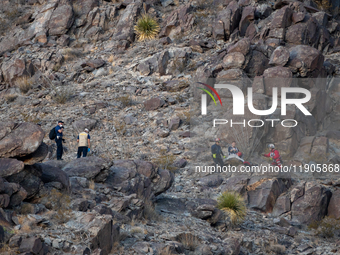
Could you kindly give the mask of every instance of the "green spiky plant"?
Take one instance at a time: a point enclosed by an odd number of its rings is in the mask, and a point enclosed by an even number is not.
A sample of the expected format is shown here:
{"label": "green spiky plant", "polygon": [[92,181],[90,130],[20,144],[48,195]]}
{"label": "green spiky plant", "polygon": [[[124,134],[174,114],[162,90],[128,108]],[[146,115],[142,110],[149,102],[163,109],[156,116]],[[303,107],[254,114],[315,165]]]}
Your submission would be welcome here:
{"label": "green spiky plant", "polygon": [[155,19],[150,16],[146,14],[144,15],[143,15],[138,19],[137,23],[134,28],[135,32],[137,35],[138,40],[141,41],[151,40],[155,38],[159,32],[160,30],[159,24],[158,23]]}
{"label": "green spiky plant", "polygon": [[242,222],[244,220],[247,213],[247,210],[245,202],[241,195],[238,193],[230,191],[226,191],[220,195],[217,200],[218,204],[217,205],[218,209],[219,209],[225,212],[229,215],[231,222],[234,224]]}

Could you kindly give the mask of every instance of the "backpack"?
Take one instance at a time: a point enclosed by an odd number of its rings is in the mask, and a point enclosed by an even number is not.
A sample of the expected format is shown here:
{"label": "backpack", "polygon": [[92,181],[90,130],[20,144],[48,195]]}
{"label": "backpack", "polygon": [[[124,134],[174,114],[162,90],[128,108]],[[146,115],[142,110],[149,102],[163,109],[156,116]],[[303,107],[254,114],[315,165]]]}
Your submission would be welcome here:
{"label": "backpack", "polygon": [[56,138],[57,134],[54,126],[50,131],[49,133],[49,137],[52,141],[53,140]]}

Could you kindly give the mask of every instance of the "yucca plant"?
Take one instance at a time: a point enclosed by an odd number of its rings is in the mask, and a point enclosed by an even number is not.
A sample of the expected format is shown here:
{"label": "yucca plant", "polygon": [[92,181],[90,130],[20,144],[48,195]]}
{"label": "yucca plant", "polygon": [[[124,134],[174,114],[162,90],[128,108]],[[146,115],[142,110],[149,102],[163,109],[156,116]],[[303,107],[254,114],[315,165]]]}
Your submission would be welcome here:
{"label": "yucca plant", "polygon": [[219,209],[225,212],[229,215],[231,222],[234,224],[241,222],[244,220],[247,213],[247,210],[245,202],[241,195],[239,193],[228,191],[226,191],[220,195],[217,200],[218,204],[217,205],[218,209]]}
{"label": "yucca plant", "polygon": [[158,22],[153,18],[151,16],[144,14],[146,15],[142,15],[138,20],[137,23],[134,28],[135,32],[137,35],[139,41],[151,40],[155,38],[159,32],[160,30]]}

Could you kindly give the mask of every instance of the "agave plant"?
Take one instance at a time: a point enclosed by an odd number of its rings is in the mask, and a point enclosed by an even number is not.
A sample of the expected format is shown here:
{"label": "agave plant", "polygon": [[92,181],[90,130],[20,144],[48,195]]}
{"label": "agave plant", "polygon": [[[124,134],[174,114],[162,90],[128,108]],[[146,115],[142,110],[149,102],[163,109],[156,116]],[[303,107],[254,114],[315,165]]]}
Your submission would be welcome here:
{"label": "agave plant", "polygon": [[243,221],[247,213],[247,209],[244,200],[240,194],[235,192],[226,191],[219,196],[217,200],[218,202],[217,207],[221,210],[229,214],[232,223],[234,224]]}
{"label": "agave plant", "polygon": [[151,40],[155,38],[159,32],[160,30],[159,25],[155,19],[148,15],[141,15],[143,16],[138,19],[137,23],[134,28],[135,32],[137,35],[139,41]]}

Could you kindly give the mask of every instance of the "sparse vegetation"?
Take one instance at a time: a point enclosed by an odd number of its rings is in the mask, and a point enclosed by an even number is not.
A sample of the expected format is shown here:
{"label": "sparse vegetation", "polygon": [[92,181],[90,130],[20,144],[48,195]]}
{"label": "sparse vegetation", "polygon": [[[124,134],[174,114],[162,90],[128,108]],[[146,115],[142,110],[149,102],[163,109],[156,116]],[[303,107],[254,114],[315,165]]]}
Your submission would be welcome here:
{"label": "sparse vegetation", "polygon": [[315,230],[317,235],[318,235],[325,238],[331,238],[335,235],[336,235],[340,234],[340,219],[336,219],[332,217],[327,217],[326,215],[326,217],[319,221],[313,221],[313,222],[309,224],[308,228],[311,229]]}
{"label": "sparse vegetation", "polygon": [[20,89],[20,91],[24,94],[26,94],[32,87],[34,82],[32,78],[27,76],[24,76],[19,78],[15,81],[16,86]]}
{"label": "sparse vegetation", "polygon": [[53,98],[55,102],[59,103],[60,104],[64,104],[71,98],[71,94],[69,90],[65,88],[61,88],[61,89],[55,91],[55,94]]}
{"label": "sparse vegetation", "polygon": [[157,165],[162,169],[166,169],[172,171],[176,170],[177,168],[173,166],[173,164],[176,158],[175,155],[168,155],[166,151],[167,150],[160,150],[160,153],[158,157],[153,160],[153,162]]}
{"label": "sparse vegetation", "polygon": [[217,200],[218,201],[217,208],[227,213],[230,218],[232,223],[234,224],[239,223],[243,221],[247,213],[247,210],[245,202],[241,195],[238,193],[230,191],[226,191],[220,195]]}
{"label": "sparse vegetation", "polygon": [[157,221],[161,220],[161,216],[155,211],[155,208],[152,202],[148,200],[147,199],[144,203],[143,214],[143,218],[147,220]]}
{"label": "sparse vegetation", "polygon": [[315,0],[316,5],[317,3],[318,9],[319,9],[323,11],[328,11],[332,8],[332,4],[328,1],[330,0]]}
{"label": "sparse vegetation", "polygon": [[72,48],[67,48],[63,50],[62,53],[63,56],[65,61],[71,61],[82,57],[85,54],[80,50]]}
{"label": "sparse vegetation", "polygon": [[143,41],[150,40],[154,39],[156,37],[160,30],[158,22],[155,19],[148,15],[141,15],[143,16],[138,19],[137,23],[134,28],[136,34],[139,41]]}
{"label": "sparse vegetation", "polygon": [[57,212],[55,216],[55,218],[60,224],[65,223],[69,220],[69,216],[71,199],[69,195],[61,192],[55,189],[52,189],[49,195],[49,196],[44,197],[43,200],[47,200],[45,206],[49,209],[51,209]]}
{"label": "sparse vegetation", "polygon": [[89,183],[89,189],[95,190],[95,184],[94,180],[90,180]]}
{"label": "sparse vegetation", "polygon": [[32,204],[28,203],[24,203],[21,207],[20,213],[23,214],[33,214],[34,212],[34,206]]}
{"label": "sparse vegetation", "polygon": [[15,101],[15,99],[19,96],[16,94],[9,94],[5,96],[5,99],[7,103],[11,103],[11,102]]}
{"label": "sparse vegetation", "polygon": [[118,97],[116,100],[121,103],[121,104],[123,108],[127,107],[131,105],[132,101],[129,95],[123,95],[125,96]]}
{"label": "sparse vegetation", "polygon": [[200,241],[199,238],[194,235],[193,235],[190,233],[182,233],[177,237],[178,241],[182,243],[185,249],[192,251],[193,251],[200,245]]}

